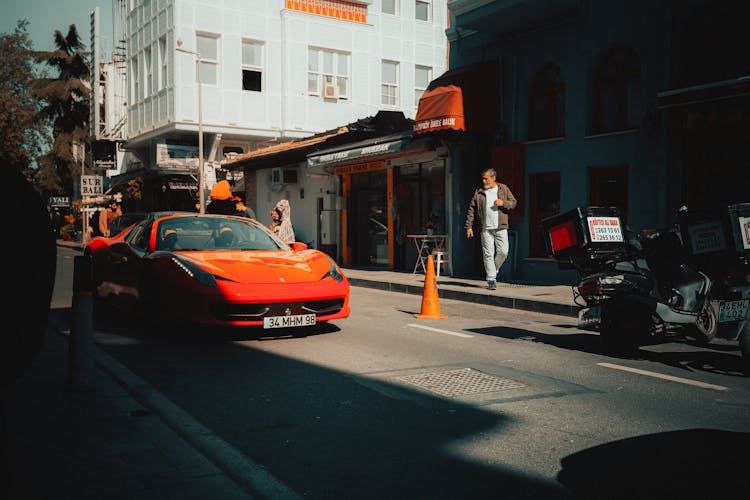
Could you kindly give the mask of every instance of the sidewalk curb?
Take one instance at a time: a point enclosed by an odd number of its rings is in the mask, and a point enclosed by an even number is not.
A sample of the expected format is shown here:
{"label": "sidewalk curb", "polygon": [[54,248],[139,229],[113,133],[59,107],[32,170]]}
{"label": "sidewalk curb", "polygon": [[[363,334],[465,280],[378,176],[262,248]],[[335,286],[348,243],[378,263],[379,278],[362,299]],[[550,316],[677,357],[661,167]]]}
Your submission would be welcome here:
{"label": "sidewalk curb", "polygon": [[[579,308],[575,306],[528,299],[508,297],[487,293],[473,293],[450,289],[443,285],[438,284],[438,298],[449,299],[463,301],[472,303],[527,311],[562,316],[577,317]],[[370,280],[359,278],[347,277],[350,285],[359,287],[370,288],[386,291],[416,295],[422,295],[423,287],[407,284]]]}

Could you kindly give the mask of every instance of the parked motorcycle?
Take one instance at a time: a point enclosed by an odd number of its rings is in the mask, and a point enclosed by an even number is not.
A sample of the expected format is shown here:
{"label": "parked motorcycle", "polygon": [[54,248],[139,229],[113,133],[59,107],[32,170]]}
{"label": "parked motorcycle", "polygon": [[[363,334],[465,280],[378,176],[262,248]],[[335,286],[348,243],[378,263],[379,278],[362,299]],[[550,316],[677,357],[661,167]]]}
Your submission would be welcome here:
{"label": "parked motorcycle", "polygon": [[575,303],[580,306],[578,323],[580,328],[599,332],[606,346],[619,351],[633,349],[648,342],[654,336],[681,334],[707,342],[715,336],[717,328],[716,311],[711,302],[712,281],[708,276],[691,266],[683,247],[679,230],[675,228],[659,231],[634,232],[623,225],[618,209],[614,207],[582,207],[542,220],[549,252],[561,265],[578,270],[580,280],[573,288]]}
{"label": "parked motorcycle", "polygon": [[718,312],[718,326],[717,337],[738,341],[742,355],[750,368],[750,203],[736,203],[713,208],[690,209],[683,207],[679,213],[679,228],[692,265],[709,275],[714,284],[711,295],[714,307]]}

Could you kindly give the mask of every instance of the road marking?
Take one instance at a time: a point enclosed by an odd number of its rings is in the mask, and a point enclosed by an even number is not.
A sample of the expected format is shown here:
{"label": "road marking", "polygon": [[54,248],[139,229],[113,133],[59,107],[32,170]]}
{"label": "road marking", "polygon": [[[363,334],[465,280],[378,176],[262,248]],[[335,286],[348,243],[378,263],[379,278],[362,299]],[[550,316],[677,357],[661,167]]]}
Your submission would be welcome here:
{"label": "road marking", "polygon": [[639,374],[663,379],[680,383],[718,391],[725,391],[729,389],[723,386],[705,383],[689,379],[644,370],[608,363],[596,363],[600,366]]}
{"label": "road marking", "polygon": [[413,327],[445,334],[459,337],[468,338],[473,338],[473,335],[466,334],[439,329],[431,327],[421,325],[417,324],[407,324],[407,326]]}

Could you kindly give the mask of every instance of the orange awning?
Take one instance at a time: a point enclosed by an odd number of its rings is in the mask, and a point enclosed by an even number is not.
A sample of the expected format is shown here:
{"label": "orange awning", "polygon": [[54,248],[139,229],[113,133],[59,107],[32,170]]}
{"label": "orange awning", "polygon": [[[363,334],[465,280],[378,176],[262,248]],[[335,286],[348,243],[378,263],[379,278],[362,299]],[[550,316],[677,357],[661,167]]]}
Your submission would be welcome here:
{"label": "orange awning", "polygon": [[420,99],[414,126],[414,133],[422,133],[449,129],[465,131],[463,96],[461,88],[455,85],[446,85],[425,91]]}

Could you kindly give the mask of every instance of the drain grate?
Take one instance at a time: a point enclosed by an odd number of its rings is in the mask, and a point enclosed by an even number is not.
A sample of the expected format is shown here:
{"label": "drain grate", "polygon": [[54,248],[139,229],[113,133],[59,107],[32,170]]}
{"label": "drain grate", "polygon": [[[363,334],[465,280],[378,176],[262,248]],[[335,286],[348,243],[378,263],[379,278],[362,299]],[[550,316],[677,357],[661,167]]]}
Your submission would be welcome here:
{"label": "drain grate", "polygon": [[399,377],[397,379],[410,384],[436,393],[445,396],[459,396],[493,392],[526,387],[526,385],[511,379],[489,375],[469,368],[462,368],[453,370],[424,373]]}

